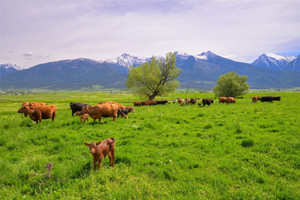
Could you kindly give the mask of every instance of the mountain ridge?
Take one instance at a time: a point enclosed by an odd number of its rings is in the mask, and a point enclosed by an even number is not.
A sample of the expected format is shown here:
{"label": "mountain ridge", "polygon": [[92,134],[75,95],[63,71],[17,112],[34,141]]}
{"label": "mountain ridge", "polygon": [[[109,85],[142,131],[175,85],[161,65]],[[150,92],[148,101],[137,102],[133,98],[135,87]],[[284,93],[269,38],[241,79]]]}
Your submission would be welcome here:
{"label": "mountain ridge", "polygon": [[[56,61],[37,65],[30,68],[18,71],[1,76],[1,88],[13,88],[17,89],[22,88],[69,89],[77,89],[96,86],[107,88],[126,88],[125,83],[128,71],[128,66],[132,65],[136,66],[148,62],[152,58],[140,58],[123,53],[119,59],[100,61],[82,58]],[[274,70],[228,59],[208,51],[195,56],[184,53],[175,52],[177,58],[176,63],[177,67],[181,69],[182,73],[177,79],[180,83],[180,87],[185,88],[195,88],[212,89],[220,75],[233,71],[239,74],[248,76],[248,83],[251,88],[288,88],[300,86],[300,72],[293,72]],[[299,69],[296,67],[300,62],[296,62],[289,68],[294,69]]]}

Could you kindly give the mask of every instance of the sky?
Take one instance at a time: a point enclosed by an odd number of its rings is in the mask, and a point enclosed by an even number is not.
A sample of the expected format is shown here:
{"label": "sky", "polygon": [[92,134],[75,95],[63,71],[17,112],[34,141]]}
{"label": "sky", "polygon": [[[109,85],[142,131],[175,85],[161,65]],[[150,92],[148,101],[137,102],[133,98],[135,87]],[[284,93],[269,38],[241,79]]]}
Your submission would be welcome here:
{"label": "sky", "polygon": [[237,61],[251,63],[263,53],[273,53],[285,56],[300,55],[300,0],[202,0],[68,0],[0,0],[0,64],[7,63],[15,64],[24,68],[28,68],[38,64],[66,59],[87,58],[95,60],[105,60],[117,57],[124,53],[128,53],[135,56],[144,57],[163,55],[169,52],[179,51],[194,55],[207,51],[211,51],[221,56]]}

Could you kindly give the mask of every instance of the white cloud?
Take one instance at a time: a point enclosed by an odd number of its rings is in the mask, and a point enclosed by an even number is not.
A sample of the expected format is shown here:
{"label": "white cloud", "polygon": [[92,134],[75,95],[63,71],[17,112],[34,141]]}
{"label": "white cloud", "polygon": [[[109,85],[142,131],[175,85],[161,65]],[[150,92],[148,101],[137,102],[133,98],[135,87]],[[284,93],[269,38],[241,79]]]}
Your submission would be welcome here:
{"label": "white cloud", "polygon": [[[1,55],[0,62],[8,62],[4,59],[8,57],[8,49],[14,51],[14,56],[9,56],[11,62],[27,67],[44,62],[63,59],[85,57],[98,60],[102,60],[115,57],[125,52],[140,56],[163,55],[167,52],[179,50],[195,55],[210,50],[222,56],[235,55],[235,60],[250,62],[261,54],[267,52],[279,53],[300,52],[299,40],[300,24],[300,1],[269,1],[265,0],[257,1],[250,0],[238,1],[165,1],[161,0],[151,1],[111,1],[105,0],[97,1],[93,0],[85,1],[57,0],[35,1],[31,0],[25,1],[12,0],[8,1],[2,0],[1,5]],[[39,52],[30,56],[22,52]]]}

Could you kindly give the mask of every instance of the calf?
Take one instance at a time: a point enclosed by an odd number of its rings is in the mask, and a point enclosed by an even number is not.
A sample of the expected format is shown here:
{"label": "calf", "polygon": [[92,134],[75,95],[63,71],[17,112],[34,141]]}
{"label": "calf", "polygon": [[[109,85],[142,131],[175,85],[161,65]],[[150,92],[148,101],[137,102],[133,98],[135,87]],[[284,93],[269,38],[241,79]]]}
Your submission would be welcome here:
{"label": "calf", "polygon": [[[100,141],[96,143],[93,142],[89,143],[84,143],[84,145],[88,146],[93,157],[94,163],[94,168],[96,171],[96,168],[97,164],[100,171],[102,159],[108,155],[110,162],[110,166],[114,167],[115,154],[115,150],[114,146],[115,140],[112,136],[111,138],[108,138],[101,142],[102,141]],[[98,165],[97,163],[98,161]]]}
{"label": "calf", "polygon": [[78,111],[74,114],[77,116],[80,116],[80,120],[82,124],[82,122],[85,123],[85,121],[89,121],[88,120],[89,115],[87,113],[85,114],[80,115],[80,111]]}
{"label": "calf", "polygon": [[81,111],[84,106],[88,105],[89,106],[88,104],[79,103],[71,102],[70,105],[70,107],[72,111],[72,116],[74,116],[74,113],[78,112],[76,111]]}
{"label": "calf", "polygon": [[26,112],[28,112],[28,113],[30,117],[33,121],[36,121],[36,123],[40,122],[41,124],[42,120],[43,119],[47,119],[51,118],[53,122],[56,118],[56,115],[57,109],[56,105],[51,105],[39,106],[35,107],[30,104],[29,106],[25,106]]}

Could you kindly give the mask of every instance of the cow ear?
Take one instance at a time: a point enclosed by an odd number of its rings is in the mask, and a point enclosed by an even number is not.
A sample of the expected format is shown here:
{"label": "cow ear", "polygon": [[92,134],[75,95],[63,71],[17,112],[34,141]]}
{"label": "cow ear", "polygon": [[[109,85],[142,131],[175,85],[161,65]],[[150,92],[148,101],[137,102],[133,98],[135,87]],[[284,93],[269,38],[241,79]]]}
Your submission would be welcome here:
{"label": "cow ear", "polygon": [[84,143],[84,145],[89,146],[91,144],[88,143]]}
{"label": "cow ear", "polygon": [[96,143],[96,146],[102,143],[100,142],[102,141],[100,141]]}

